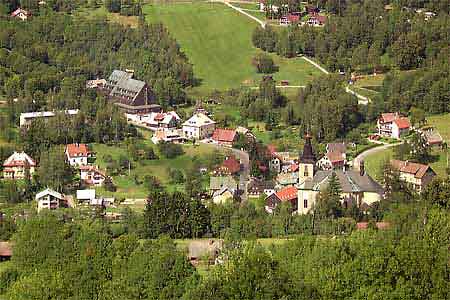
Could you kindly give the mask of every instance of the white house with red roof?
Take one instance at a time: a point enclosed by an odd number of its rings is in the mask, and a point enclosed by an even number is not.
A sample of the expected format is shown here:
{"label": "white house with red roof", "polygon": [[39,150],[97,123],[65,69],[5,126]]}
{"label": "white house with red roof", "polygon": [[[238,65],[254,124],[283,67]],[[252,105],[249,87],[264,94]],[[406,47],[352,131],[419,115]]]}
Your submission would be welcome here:
{"label": "white house with red roof", "polygon": [[168,128],[166,129],[176,128],[180,124],[181,120],[178,114],[174,111],[167,112],[152,112],[148,114],[126,114],[127,120],[137,124],[142,125],[146,127],[151,130],[157,130],[160,128]]}
{"label": "white house with red roof", "polygon": [[224,129],[218,128],[213,132],[212,139],[215,143],[222,145],[231,146],[232,146],[237,137],[237,135],[236,130],[230,129]]}
{"label": "white house with red roof", "polygon": [[80,144],[76,143],[74,144],[70,144],[66,145],[65,153],[68,161],[71,166],[83,166],[88,165],[88,160],[89,158],[94,156],[94,152],[90,151],[88,145],[86,144]]}
{"label": "white house with red roof", "polygon": [[377,128],[379,135],[385,136],[393,138],[398,139],[406,135],[410,132],[411,126],[409,119],[406,117],[401,116],[398,112],[393,113],[384,113],[378,118],[377,123]]}
{"label": "white house with red roof", "polygon": [[23,21],[27,20],[30,15],[31,14],[27,11],[23,9],[19,8],[16,9],[16,10],[11,13],[11,17],[18,18],[22,20]]}
{"label": "white house with red roof", "polygon": [[11,179],[24,179],[26,174],[26,170],[28,169],[30,175],[33,175],[35,171],[36,163],[31,157],[24,152],[14,152],[11,156],[6,159],[3,164],[3,174],[4,178]]}
{"label": "white house with red roof", "polygon": [[342,169],[344,168],[347,162],[346,159],[346,147],[345,143],[329,143],[326,147],[327,152],[317,163],[318,167],[323,170]]}
{"label": "white house with red roof", "polygon": [[82,165],[84,166],[80,166],[80,178],[83,183],[87,185],[101,186],[105,180],[106,176],[105,172],[101,171],[98,167],[94,166],[86,165]]}

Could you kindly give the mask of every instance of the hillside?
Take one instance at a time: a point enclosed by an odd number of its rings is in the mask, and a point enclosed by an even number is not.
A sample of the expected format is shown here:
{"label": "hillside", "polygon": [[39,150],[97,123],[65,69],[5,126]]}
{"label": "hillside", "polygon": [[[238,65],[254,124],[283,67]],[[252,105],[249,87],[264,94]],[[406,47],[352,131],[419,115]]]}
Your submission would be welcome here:
{"label": "hillside", "polygon": [[[194,67],[194,73],[200,80],[200,85],[197,89],[205,90],[222,89],[238,87],[242,84],[256,87],[262,75],[257,73],[251,62],[254,55],[260,51],[253,46],[251,40],[252,33],[257,24],[253,21],[220,3],[197,3],[160,4],[146,5],[143,9],[147,21],[151,23],[160,22],[166,25],[171,33],[181,45],[182,50],[186,53]],[[275,73],[274,77],[277,81],[289,79],[290,85],[304,85],[321,72],[316,69],[302,59],[286,59],[273,54],[273,59],[279,67],[279,72]]]}

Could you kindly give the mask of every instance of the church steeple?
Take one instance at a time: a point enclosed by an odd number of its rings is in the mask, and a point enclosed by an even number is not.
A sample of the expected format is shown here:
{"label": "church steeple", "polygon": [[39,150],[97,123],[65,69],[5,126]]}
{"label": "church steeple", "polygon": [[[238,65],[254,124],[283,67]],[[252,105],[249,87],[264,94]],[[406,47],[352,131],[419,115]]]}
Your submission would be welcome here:
{"label": "church steeple", "polygon": [[305,137],[305,142],[302,154],[300,155],[299,164],[299,182],[300,184],[306,180],[307,179],[312,179],[314,176],[315,170],[316,158],[314,154],[311,142],[311,137],[308,133]]}
{"label": "church steeple", "polygon": [[311,142],[311,136],[308,134],[306,134],[305,138],[305,142],[304,146],[303,151],[300,157],[300,163],[313,164],[317,163],[316,162],[316,158],[314,154]]}

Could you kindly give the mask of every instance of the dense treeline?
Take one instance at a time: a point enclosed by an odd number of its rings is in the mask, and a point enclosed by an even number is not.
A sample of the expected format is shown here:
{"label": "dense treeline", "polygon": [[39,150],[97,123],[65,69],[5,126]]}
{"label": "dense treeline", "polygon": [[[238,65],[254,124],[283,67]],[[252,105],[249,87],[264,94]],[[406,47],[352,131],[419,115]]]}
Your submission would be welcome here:
{"label": "dense treeline", "polygon": [[432,62],[447,45],[449,16],[442,10],[435,11],[438,15],[428,20],[423,15],[407,10],[395,9],[391,11],[384,10],[384,1],[367,0],[352,4],[347,6],[341,16],[336,15],[329,18],[324,28],[318,28],[306,26],[301,27],[293,26],[288,29],[279,33],[272,30],[269,25],[266,29],[256,28],[252,39],[256,46],[271,52],[275,50],[278,54],[290,57],[300,53],[315,57],[331,70],[354,70],[362,72],[370,72],[376,69],[381,69],[390,64],[384,60],[391,59],[393,65],[403,70],[407,70],[432,64]]}
{"label": "dense treeline", "polygon": [[0,272],[0,293],[5,294],[11,299],[212,299],[361,299],[393,299],[404,298],[415,300],[438,299],[448,299],[450,295],[450,254],[447,247],[450,242],[450,214],[437,201],[434,207],[400,205],[390,213],[391,228],[383,231],[369,230],[335,238],[321,237],[306,235],[266,248],[254,242],[245,242],[232,236],[227,238],[220,260],[225,262],[210,269],[205,277],[201,277],[173,242],[165,238],[154,240],[140,240],[135,234],[124,234],[118,237],[113,234],[108,226],[97,221],[74,221],[66,215],[43,214],[29,217],[27,221],[20,223],[20,228],[14,237],[14,255],[8,267]]}
{"label": "dense treeline", "polygon": [[147,82],[153,89],[160,103],[164,106],[185,101],[185,96],[183,88],[195,84],[191,66],[175,41],[161,24],[148,25],[141,23],[138,29],[127,28],[120,25],[108,23],[104,19],[90,20],[68,16],[47,11],[46,13],[23,22],[1,21],[0,40],[1,51],[0,58],[0,81],[3,93],[9,98],[25,98],[29,103],[36,98],[34,105],[36,110],[44,106],[52,107],[76,108],[79,104],[80,97],[85,94],[85,80],[99,77],[108,77],[113,69],[134,69],[136,78]]}

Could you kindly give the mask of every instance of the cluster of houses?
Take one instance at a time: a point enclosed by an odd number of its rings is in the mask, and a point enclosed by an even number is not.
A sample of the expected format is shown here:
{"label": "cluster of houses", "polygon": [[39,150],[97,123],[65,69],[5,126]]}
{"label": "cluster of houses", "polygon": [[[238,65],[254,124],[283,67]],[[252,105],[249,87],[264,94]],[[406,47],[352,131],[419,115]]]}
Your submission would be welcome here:
{"label": "cluster of houses", "polygon": [[297,24],[300,26],[312,26],[319,27],[324,26],[327,20],[327,16],[323,15],[318,7],[311,5],[306,5],[303,11],[297,12],[289,12],[289,4],[283,4],[280,6],[269,3],[265,0],[261,0],[258,4],[259,10],[262,12],[270,11],[272,13],[277,14],[281,14],[279,21],[279,26],[287,26],[293,24]]}

